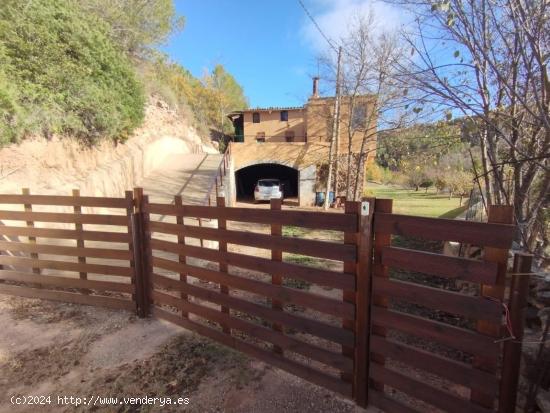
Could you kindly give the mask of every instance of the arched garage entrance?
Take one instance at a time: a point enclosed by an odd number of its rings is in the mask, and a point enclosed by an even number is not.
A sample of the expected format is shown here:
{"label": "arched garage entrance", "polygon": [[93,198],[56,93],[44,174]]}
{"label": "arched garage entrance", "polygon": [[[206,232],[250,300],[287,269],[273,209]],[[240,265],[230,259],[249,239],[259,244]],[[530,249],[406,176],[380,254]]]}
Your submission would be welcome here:
{"label": "arched garage entrance", "polygon": [[259,179],[278,179],[284,184],[285,198],[294,198],[298,197],[298,190],[299,170],[283,165],[271,163],[263,163],[248,166],[240,169],[235,172],[236,196],[239,202],[252,200],[255,186]]}

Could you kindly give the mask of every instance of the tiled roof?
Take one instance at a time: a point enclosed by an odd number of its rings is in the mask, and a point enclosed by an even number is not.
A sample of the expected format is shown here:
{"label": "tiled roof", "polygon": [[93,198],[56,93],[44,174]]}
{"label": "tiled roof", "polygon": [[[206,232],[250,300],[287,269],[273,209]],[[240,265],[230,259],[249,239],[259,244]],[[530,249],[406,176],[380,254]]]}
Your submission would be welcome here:
{"label": "tiled roof", "polygon": [[266,111],[272,111],[291,110],[300,110],[305,108],[301,106],[299,107],[275,107],[255,108],[251,108],[243,110],[241,111],[243,112],[247,112]]}

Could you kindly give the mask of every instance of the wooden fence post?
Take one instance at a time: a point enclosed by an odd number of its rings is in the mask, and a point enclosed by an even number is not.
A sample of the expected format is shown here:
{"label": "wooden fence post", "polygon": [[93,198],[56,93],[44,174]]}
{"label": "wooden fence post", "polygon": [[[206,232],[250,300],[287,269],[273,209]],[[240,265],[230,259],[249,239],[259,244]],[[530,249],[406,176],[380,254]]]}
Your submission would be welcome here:
{"label": "wooden fence post", "polygon": [[127,203],[126,213],[128,220],[128,231],[131,236],[129,243],[129,249],[132,254],[130,263],[134,276],[131,282],[135,289],[131,299],[136,303],[136,312],[138,316],[142,318],[146,316],[144,312],[143,295],[143,272],[141,254],[141,221],[138,211],[140,207],[142,192],[134,190],[134,194],[130,191],[125,191],[125,196]]}
{"label": "wooden fence post", "polygon": [[149,266],[150,261],[149,257],[151,254],[148,238],[147,224],[144,218],[149,215],[144,213],[144,206],[148,201],[147,196],[143,195],[143,188],[135,188],[133,195],[134,212],[132,214],[132,232],[134,265],[135,273],[136,301],[138,309],[138,316],[143,318],[148,316],[150,303],[149,288],[152,270]]}
{"label": "wooden fence post", "polygon": [[[358,254],[357,244],[359,239],[360,217],[360,212],[361,206],[360,202],[352,201],[347,201],[345,204],[345,214],[351,214],[355,215],[357,226],[357,230],[354,232],[344,232],[344,244],[349,244],[355,246]],[[353,274],[357,280],[358,258],[354,261],[344,261],[343,266],[344,273]],[[356,292],[357,282],[354,290],[343,290],[343,301],[356,305]],[[344,319],[342,322],[342,327],[355,333],[356,333],[356,324],[355,320]],[[342,354],[354,360],[354,370],[356,364],[354,348],[350,347],[342,346]],[[355,370],[350,377],[348,374],[341,374],[341,378],[346,381],[352,382],[353,388],[353,393],[355,398]],[[356,313],[354,317],[358,317]]]}
{"label": "wooden fence post", "polygon": [[151,245],[150,216],[147,207],[149,203],[149,199],[148,195],[143,195],[142,202],[141,216],[142,238],[141,244],[142,248],[142,266],[144,285],[144,302],[146,314],[150,314],[150,308],[152,301],[152,290],[153,262],[153,258]]}
{"label": "wooden fence post", "polygon": [[359,226],[358,230],[357,251],[356,288],[356,302],[355,329],[356,333],[355,348],[354,379],[354,396],[357,403],[362,407],[366,407],[368,403],[368,372],[369,360],[368,347],[370,331],[370,309],[372,274],[373,244],[373,222],[375,206],[375,199],[370,198],[362,200],[358,222]]}
{"label": "wooden fence post", "polygon": [[[181,195],[176,195],[174,198],[174,204],[176,207],[181,208],[183,204]],[[184,218],[182,214],[176,214],[176,221],[177,225],[183,228],[184,224]],[[177,255],[179,263],[184,264],[187,262],[185,254],[181,253]],[[185,245],[185,236],[178,234],[177,239],[179,245],[181,246]],[[187,283],[187,274],[181,271],[179,274],[180,281],[183,283]],[[180,292],[181,299],[187,301],[188,299],[188,295],[182,292]],[[189,313],[182,310],[182,317],[187,318],[189,317]]]}
{"label": "wooden fence post", "polygon": [[[32,212],[32,204],[28,203],[24,203],[24,208],[25,212],[33,213]],[[36,244],[36,237],[32,236],[28,236],[28,240],[30,244]],[[26,226],[29,228],[34,228],[34,223],[31,219],[30,221],[26,221]],[[28,188],[22,188],[22,194],[25,195],[30,195],[30,189]],[[38,260],[39,258],[38,254],[36,253],[30,253],[30,257],[34,260]],[[42,273],[41,272],[40,268],[36,267],[32,268],[33,273],[38,274]],[[43,285],[38,284],[39,288]]]}
{"label": "wooden fence post", "polygon": [[[79,233],[76,238],[77,248],[84,248],[84,241],[81,234],[83,227],[82,223],[75,222],[75,230]],[[82,208],[78,205],[74,205],[73,210],[75,215],[80,215],[82,212]],[[72,189],[72,196],[76,198],[80,197],[80,189]],[[85,264],[86,262],[86,257],[82,256],[78,256],[78,262]],[[79,275],[81,279],[87,279],[87,272],[80,272]]]}
{"label": "wooden fence post", "polygon": [[[227,251],[227,241],[220,239],[218,242],[218,246],[220,254],[225,254]],[[227,228],[227,224],[226,219],[218,218],[218,229],[225,231]],[[228,266],[227,263],[220,261],[219,264],[219,271],[223,274],[227,274],[228,270]],[[219,208],[225,208],[225,197],[216,197],[216,206]],[[229,294],[229,289],[226,285],[220,284],[220,290],[222,294]],[[231,334],[231,329],[226,325],[222,325],[223,332],[227,334]],[[221,312],[229,315],[230,311],[228,307],[224,306],[221,306]],[[216,179],[216,189],[217,187],[217,177]]]}
{"label": "wooden fence post", "polygon": [[[83,224],[76,222],[75,225],[75,229],[78,234],[76,237],[76,243],[78,248],[85,248],[85,243],[82,236],[81,232],[83,231]],[[78,205],[73,205],[73,211],[75,215],[80,215],[82,212],[82,208]],[[72,189],[72,196],[76,198],[80,197],[80,189]],[[84,264],[86,263],[86,256],[78,256],[78,262]],[[79,272],[80,279],[87,279],[87,272]],[[79,290],[84,294],[88,294],[91,292],[86,289]]]}
{"label": "wooden fence post", "polygon": [[[507,269],[508,257],[508,249],[487,247],[485,249],[484,260],[497,263],[498,267],[498,272],[496,281],[494,286],[485,285],[481,285],[481,295],[502,302],[504,298],[505,281]],[[494,206],[489,206],[488,219],[488,223],[510,224],[514,223],[513,206]],[[495,397],[477,386],[471,389],[470,398],[472,402],[481,406],[492,409],[494,407]],[[498,339],[502,331],[502,325],[483,320],[479,320],[476,324],[477,331],[485,335]],[[485,371],[492,374],[496,374],[498,367],[496,361],[492,361],[479,356],[474,356],[472,363],[473,368]]]}
{"label": "wooden fence post", "polygon": [[527,306],[527,299],[529,288],[529,275],[525,275],[531,272],[532,259],[533,255],[521,253],[516,253],[514,257],[514,262],[512,280],[510,288],[509,304],[510,321],[514,340],[507,340],[504,345],[502,370],[499,396],[499,413],[512,413],[516,411],[517,391],[520,370],[525,313]]}
{"label": "wooden fence post", "polygon": [[[270,224],[270,232],[272,236],[282,236],[282,224]],[[273,211],[281,211],[282,207],[282,199],[270,199],[270,209]],[[282,262],[282,250],[271,249],[271,260],[273,261]],[[273,285],[282,286],[282,274],[272,274],[271,281]],[[271,302],[272,309],[279,311],[283,311],[283,303],[277,299],[272,299]],[[272,323],[273,330],[284,333],[284,327],[279,323]],[[283,354],[283,349],[279,346],[273,344],[273,351],[279,354]]]}
{"label": "wooden fence post", "polygon": [[[376,277],[389,278],[389,267],[382,264],[382,249],[387,246],[391,246],[391,233],[374,232],[374,246],[372,268],[372,278]],[[392,213],[393,205],[393,199],[375,199],[375,207],[376,213]],[[389,301],[387,297],[379,297],[373,296],[371,306],[374,305],[387,309]],[[386,337],[387,333],[386,328],[378,326],[370,325],[371,333],[374,333],[379,336]],[[385,365],[385,356],[374,354],[368,359],[383,366]],[[382,393],[384,392],[384,384],[373,380],[372,385],[373,388]]]}

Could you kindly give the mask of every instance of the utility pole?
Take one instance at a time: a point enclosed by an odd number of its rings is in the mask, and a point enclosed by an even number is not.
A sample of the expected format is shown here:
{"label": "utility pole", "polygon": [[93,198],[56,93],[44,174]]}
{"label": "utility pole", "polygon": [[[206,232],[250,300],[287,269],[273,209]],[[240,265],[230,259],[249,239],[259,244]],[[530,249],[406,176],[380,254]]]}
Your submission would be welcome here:
{"label": "utility pole", "polygon": [[[334,146],[337,145],[338,141],[340,114],[340,77],[341,67],[342,47],[340,46],[338,50],[337,67],[334,107],[332,134],[329,148],[328,171],[328,175],[327,179],[326,192],[324,203],[324,210],[328,210],[330,204],[329,197],[331,186],[333,162],[333,153],[338,154],[338,148]],[[336,190],[338,176],[336,174],[335,181],[335,188]],[[336,172],[338,172],[338,168],[336,168]]]}

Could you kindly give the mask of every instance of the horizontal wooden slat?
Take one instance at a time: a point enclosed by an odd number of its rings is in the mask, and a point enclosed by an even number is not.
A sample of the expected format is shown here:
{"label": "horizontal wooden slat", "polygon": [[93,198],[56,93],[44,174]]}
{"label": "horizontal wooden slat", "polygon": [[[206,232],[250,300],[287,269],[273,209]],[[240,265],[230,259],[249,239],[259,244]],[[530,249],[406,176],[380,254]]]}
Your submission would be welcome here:
{"label": "horizontal wooden slat", "polygon": [[6,211],[0,210],[0,220],[26,221],[41,222],[72,223],[88,224],[109,225],[128,226],[128,220],[127,216],[121,215],[84,214],[64,213],[42,212],[32,212]]}
{"label": "horizontal wooden slat", "polygon": [[351,384],[325,374],[311,368],[285,358],[275,353],[267,351],[258,347],[198,323],[163,310],[158,308],[154,308],[153,313],[156,317],[161,318],[181,326],[220,343],[249,355],[288,372],[318,385],[351,398]]}
{"label": "horizontal wooden slat", "polygon": [[262,272],[269,274],[281,274],[285,277],[299,279],[312,283],[340,289],[354,290],[355,286],[355,279],[354,275],[310,267],[292,263],[272,261],[268,259],[241,254],[228,252],[224,253],[212,249],[183,245],[156,239],[152,239],[150,243],[151,247],[156,250],[189,256],[202,259],[220,262],[239,267]]}
{"label": "horizontal wooden slat", "polygon": [[85,295],[83,294],[32,288],[3,284],[0,283],[0,294],[6,294],[31,298],[35,298],[66,302],[88,305],[133,311],[135,310],[135,303],[129,300],[95,295]]}
{"label": "horizontal wooden slat", "polygon": [[500,324],[502,319],[502,308],[500,304],[482,297],[476,296],[470,296],[454,292],[407,282],[392,280],[382,277],[373,277],[373,294],[394,298],[423,306],[433,309],[467,317],[477,320],[485,320],[493,323]]}
{"label": "horizontal wooden slat", "polygon": [[449,413],[461,413],[465,412],[480,413],[488,413],[493,411],[484,408],[452,394],[442,389],[437,388],[427,384],[421,379],[416,380],[412,378],[388,369],[377,363],[371,363],[370,370],[370,377],[378,382],[383,383],[407,394],[417,399],[422,400]]}
{"label": "horizontal wooden slat", "polygon": [[50,195],[26,195],[4,194],[0,194],[0,204],[22,204],[45,205],[72,206],[94,207],[117,208],[128,208],[128,201],[124,198],[92,197],[81,197]]}
{"label": "horizontal wooden slat", "polygon": [[83,248],[66,246],[28,243],[5,241],[0,241],[0,251],[37,253],[55,255],[67,256],[86,257],[125,260],[129,260],[132,258],[129,250],[97,248],[91,248],[87,247]]}
{"label": "horizontal wooden slat", "polygon": [[322,322],[282,311],[275,311],[269,307],[261,305],[212,290],[199,287],[186,283],[179,283],[179,291],[213,303],[221,305],[259,317],[271,322],[281,323],[285,325],[330,341],[349,346],[353,346],[354,340],[354,333],[339,327],[329,325]]}
{"label": "horizontal wooden slat", "polygon": [[386,395],[372,388],[370,388],[368,392],[368,396],[369,404],[378,408],[385,412],[390,413],[420,413],[420,411],[411,408],[407,406],[396,400],[390,398]]}
{"label": "horizontal wooden slat", "polygon": [[383,308],[372,305],[372,323],[379,326],[397,330],[424,339],[433,340],[452,348],[466,352],[473,355],[477,355],[485,357],[489,360],[496,361],[499,356],[499,346],[495,343],[493,338],[461,328],[452,326],[447,324],[395,311],[387,310]]}
{"label": "horizontal wooden slat", "polygon": [[60,276],[44,275],[40,275],[32,273],[27,273],[5,270],[0,270],[0,279],[19,282],[34,283],[56,287],[65,288],[77,288],[92,289],[104,291],[113,291],[129,293],[134,293],[134,288],[133,284],[115,282],[91,280],[89,279],[71,278]]}
{"label": "horizontal wooden slat", "polygon": [[[187,313],[195,314],[206,319],[245,333],[251,336],[276,345],[286,350],[297,353],[343,371],[351,372],[353,368],[353,361],[339,353],[334,353],[312,344],[306,343],[273,330],[269,328],[240,319],[214,309],[192,303],[186,300],[156,291],[153,291],[153,300],[161,303],[165,303]],[[155,281],[159,278],[164,278],[156,276]]]}
{"label": "horizontal wooden slat", "polygon": [[133,270],[129,267],[123,267],[107,265],[60,261],[36,259],[12,256],[0,255],[0,264],[11,265],[15,267],[51,269],[65,271],[72,271],[119,276],[132,276]]}
{"label": "horizontal wooden slat", "polygon": [[356,259],[356,246],[315,240],[262,234],[251,232],[227,230],[215,228],[181,225],[152,221],[149,228],[153,232],[160,232],[188,237],[219,241],[235,244],[267,249],[274,249],[288,252],[329,259],[344,261],[352,261]]}
{"label": "horizontal wooden slat", "polygon": [[247,222],[265,224],[278,224],[288,226],[295,226],[314,229],[332,230],[346,232],[356,232],[357,228],[357,222],[356,215],[328,212],[299,211],[289,210],[284,210],[280,211],[249,208],[223,207],[216,207],[185,205],[179,207],[174,205],[166,204],[148,203],[145,207],[145,211],[153,214],[174,215],[215,219],[223,219],[234,221]]}
{"label": "horizontal wooden slat", "polygon": [[0,225],[0,235],[15,236],[26,236],[42,238],[71,239],[75,239],[79,238],[85,240],[112,242],[128,243],[130,239],[130,235],[127,233],[107,232],[101,231],[86,231],[62,229],[38,228],[28,227],[6,226]]}
{"label": "horizontal wooden slat", "polygon": [[401,343],[386,339],[376,335],[371,335],[370,344],[371,352],[390,358],[447,379],[455,383],[470,388],[483,388],[485,393],[496,396],[498,389],[498,381],[495,375],[490,374],[477,369],[473,369],[470,365],[453,360]]}
{"label": "horizontal wooden slat", "polygon": [[454,279],[458,279],[475,283],[495,285],[498,266],[496,262],[480,261],[464,258],[454,257],[433,253],[406,249],[394,247],[384,247],[382,250],[382,264],[391,267],[433,275]]}
{"label": "horizontal wooden slat", "polygon": [[479,246],[486,246],[507,249],[511,247],[511,243],[514,238],[516,227],[511,225],[447,219],[411,216],[376,212],[374,220],[376,232],[386,233],[432,240],[463,242]]}
{"label": "horizontal wooden slat", "polygon": [[281,286],[270,284],[260,281],[249,279],[220,272],[164,259],[163,258],[153,257],[152,266],[161,268],[179,273],[184,273],[191,276],[230,287],[250,292],[288,303],[291,303],[309,308],[338,317],[346,319],[354,319],[355,311],[354,305],[322,296]]}

